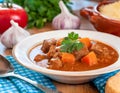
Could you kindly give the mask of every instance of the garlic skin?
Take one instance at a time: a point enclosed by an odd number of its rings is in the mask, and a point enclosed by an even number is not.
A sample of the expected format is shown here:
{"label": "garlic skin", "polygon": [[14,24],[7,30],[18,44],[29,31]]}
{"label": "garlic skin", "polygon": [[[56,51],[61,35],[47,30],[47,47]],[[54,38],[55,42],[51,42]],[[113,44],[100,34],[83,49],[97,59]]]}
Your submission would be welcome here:
{"label": "garlic skin", "polygon": [[52,26],[56,29],[78,29],[80,26],[80,21],[79,17],[76,16],[70,13],[64,4],[62,0],[60,0],[59,4],[60,10],[61,8],[61,13],[59,14],[54,18],[52,22]]}
{"label": "garlic skin", "polygon": [[9,22],[11,23],[11,27],[9,28],[2,34],[0,39],[2,44],[8,48],[12,48],[19,42],[25,38],[31,35],[30,34],[30,33],[19,26],[18,23],[17,23],[12,20]]}

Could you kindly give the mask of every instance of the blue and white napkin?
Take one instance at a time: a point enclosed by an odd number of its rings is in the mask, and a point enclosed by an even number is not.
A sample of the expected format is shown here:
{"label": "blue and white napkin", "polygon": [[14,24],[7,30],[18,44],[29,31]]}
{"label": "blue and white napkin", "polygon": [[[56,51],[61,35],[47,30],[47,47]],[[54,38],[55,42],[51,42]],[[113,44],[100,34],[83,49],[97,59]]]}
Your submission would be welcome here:
{"label": "blue and white napkin", "polygon": [[[43,93],[41,90],[28,83],[27,82],[15,77],[3,77],[5,78],[0,78],[0,93]],[[40,84],[52,89],[56,89],[56,88],[50,80],[50,79],[43,75],[39,73],[28,69],[18,64],[12,56],[7,56],[6,58],[9,60],[14,67],[15,69],[15,73],[28,78],[32,80],[36,81]]]}
{"label": "blue and white napkin", "polygon": [[96,78],[92,81],[97,88],[99,92],[100,93],[105,93],[105,89],[106,81],[112,76],[119,72],[120,70],[116,70],[116,71],[111,72],[100,76]]}

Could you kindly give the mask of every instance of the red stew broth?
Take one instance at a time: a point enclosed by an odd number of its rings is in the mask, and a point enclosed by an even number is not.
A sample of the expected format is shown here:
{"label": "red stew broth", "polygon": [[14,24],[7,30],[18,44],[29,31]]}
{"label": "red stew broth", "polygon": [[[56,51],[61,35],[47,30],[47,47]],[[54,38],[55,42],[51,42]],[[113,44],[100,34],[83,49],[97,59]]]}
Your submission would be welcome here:
{"label": "red stew broth", "polygon": [[[101,42],[97,41],[97,44],[103,48],[100,49],[104,50],[104,52],[100,54],[97,54],[98,64],[91,66],[90,66],[87,64],[83,62],[78,61],[73,64],[64,63],[62,67],[58,69],[56,66],[52,66],[52,67],[48,65],[48,61],[47,60],[40,62],[35,62],[39,65],[45,67],[49,69],[59,70],[64,71],[84,71],[97,69],[105,67],[110,65],[117,61],[119,55],[118,55],[117,51],[110,46]],[[33,62],[35,57],[35,56],[39,54],[40,53],[41,55],[42,51],[39,49],[41,48],[41,44],[40,44],[36,46],[30,51],[29,55],[30,53],[30,58]]]}

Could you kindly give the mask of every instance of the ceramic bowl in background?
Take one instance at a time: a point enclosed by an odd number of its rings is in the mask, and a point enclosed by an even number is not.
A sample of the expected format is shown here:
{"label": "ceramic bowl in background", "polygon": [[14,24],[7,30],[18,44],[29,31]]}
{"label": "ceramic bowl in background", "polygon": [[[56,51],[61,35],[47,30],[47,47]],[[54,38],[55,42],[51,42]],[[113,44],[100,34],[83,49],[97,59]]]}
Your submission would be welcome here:
{"label": "ceramic bowl in background", "polygon": [[[89,6],[89,7],[82,8],[80,11],[80,15],[86,18],[88,18],[88,19],[93,25],[96,29],[97,30],[103,32],[109,33],[117,36],[120,36],[120,20],[119,20],[112,18],[111,18],[100,13],[99,9],[102,5],[106,5],[114,2],[116,0],[103,0],[105,1],[101,2],[95,6],[93,7]],[[112,13],[112,10],[111,11]]]}

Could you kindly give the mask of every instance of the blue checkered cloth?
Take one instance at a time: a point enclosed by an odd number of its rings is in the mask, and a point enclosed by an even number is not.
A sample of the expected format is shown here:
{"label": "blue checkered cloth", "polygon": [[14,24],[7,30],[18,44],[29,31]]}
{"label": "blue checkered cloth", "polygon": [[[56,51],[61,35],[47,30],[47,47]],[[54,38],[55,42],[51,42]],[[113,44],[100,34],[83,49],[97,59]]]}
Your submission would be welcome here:
{"label": "blue checkered cloth", "polygon": [[[41,90],[35,87],[27,82],[15,77],[2,77],[4,78],[0,78],[0,93],[43,93]],[[50,80],[50,79],[43,75],[39,73],[28,69],[18,64],[12,56],[7,56],[6,58],[9,60],[14,67],[15,69],[15,73],[28,78],[32,80],[36,81],[40,84],[52,89],[56,89],[56,88]]]}
{"label": "blue checkered cloth", "polygon": [[111,72],[100,76],[96,78],[92,81],[97,88],[99,92],[100,93],[105,93],[105,89],[106,81],[112,76],[119,72],[120,70],[116,70],[116,71]]}

